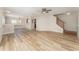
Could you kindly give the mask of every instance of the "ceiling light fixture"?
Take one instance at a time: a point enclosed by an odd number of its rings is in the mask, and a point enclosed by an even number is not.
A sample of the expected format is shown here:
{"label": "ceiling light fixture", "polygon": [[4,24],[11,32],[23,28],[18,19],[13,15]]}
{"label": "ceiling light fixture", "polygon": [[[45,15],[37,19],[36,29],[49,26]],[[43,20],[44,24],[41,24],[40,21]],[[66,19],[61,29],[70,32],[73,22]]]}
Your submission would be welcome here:
{"label": "ceiling light fixture", "polygon": [[66,15],[70,15],[72,13],[68,12],[67,11]]}
{"label": "ceiling light fixture", "polygon": [[42,12],[44,14],[47,12]]}
{"label": "ceiling light fixture", "polygon": [[12,12],[8,10],[4,11],[7,13],[11,13]]}

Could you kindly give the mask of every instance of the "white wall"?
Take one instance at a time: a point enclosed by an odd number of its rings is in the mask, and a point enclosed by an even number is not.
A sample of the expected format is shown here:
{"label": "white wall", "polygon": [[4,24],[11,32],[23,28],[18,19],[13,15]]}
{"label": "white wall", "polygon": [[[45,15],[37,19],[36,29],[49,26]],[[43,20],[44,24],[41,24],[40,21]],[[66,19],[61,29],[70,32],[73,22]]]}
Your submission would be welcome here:
{"label": "white wall", "polygon": [[40,15],[38,18],[37,16],[36,23],[36,28],[37,26],[36,30],[41,31],[51,31],[58,32],[62,33],[63,31],[63,29],[56,24],[56,17],[52,16],[54,15],[48,14],[44,14]]}
{"label": "white wall", "polygon": [[32,30],[32,21],[31,17],[28,17],[28,23],[26,23],[26,28]]}
{"label": "white wall", "polygon": [[69,31],[73,31],[77,32],[77,13],[72,13],[69,15],[60,15],[59,17],[63,22],[64,20],[65,25],[64,23],[65,30]]}

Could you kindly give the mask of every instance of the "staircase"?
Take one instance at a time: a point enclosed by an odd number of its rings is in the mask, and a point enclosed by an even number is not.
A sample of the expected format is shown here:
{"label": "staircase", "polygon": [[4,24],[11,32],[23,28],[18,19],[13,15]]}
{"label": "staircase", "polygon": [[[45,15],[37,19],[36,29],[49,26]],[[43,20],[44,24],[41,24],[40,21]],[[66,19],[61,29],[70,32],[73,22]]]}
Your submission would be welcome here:
{"label": "staircase", "polygon": [[63,33],[68,34],[78,35],[77,34],[77,32],[73,31],[69,31],[64,28],[64,22],[57,16],[59,15],[54,15],[56,18],[56,24],[62,28],[63,29]]}
{"label": "staircase", "polygon": [[57,21],[56,24],[62,28],[63,28],[64,31],[64,22],[60,19],[59,19],[57,15],[53,15],[55,16]]}
{"label": "staircase", "polygon": [[64,29],[64,22],[57,17],[57,23],[60,27]]}

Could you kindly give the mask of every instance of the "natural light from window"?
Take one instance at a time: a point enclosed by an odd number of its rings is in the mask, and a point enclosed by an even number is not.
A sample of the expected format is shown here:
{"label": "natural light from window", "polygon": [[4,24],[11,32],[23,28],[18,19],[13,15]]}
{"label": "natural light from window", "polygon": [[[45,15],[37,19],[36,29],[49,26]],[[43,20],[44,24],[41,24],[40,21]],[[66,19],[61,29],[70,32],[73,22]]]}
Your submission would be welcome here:
{"label": "natural light from window", "polygon": [[12,20],[11,23],[13,24],[17,24],[17,21],[16,20]]}
{"label": "natural light from window", "polygon": [[11,22],[11,24],[17,25],[21,25],[21,20],[12,19]]}

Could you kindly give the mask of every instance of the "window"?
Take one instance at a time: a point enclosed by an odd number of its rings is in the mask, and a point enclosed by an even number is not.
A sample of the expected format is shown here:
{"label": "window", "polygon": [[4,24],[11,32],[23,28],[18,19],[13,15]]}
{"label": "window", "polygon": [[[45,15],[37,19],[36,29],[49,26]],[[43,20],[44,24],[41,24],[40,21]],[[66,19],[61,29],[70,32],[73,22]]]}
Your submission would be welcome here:
{"label": "window", "polygon": [[17,25],[21,25],[21,20],[17,19],[12,19],[11,22],[12,24]]}
{"label": "window", "polygon": [[13,19],[14,20],[11,20],[12,25],[13,24],[17,24],[17,21]]}

